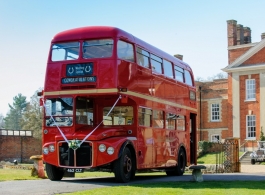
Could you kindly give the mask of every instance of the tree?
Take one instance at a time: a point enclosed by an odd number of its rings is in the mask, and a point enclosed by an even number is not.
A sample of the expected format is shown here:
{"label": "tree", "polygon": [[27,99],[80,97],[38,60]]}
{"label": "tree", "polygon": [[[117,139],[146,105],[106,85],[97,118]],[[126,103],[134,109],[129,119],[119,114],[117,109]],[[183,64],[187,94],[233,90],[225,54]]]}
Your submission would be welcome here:
{"label": "tree", "polygon": [[4,117],[1,113],[0,116],[0,128],[4,128]]}
{"label": "tree", "polygon": [[4,118],[5,126],[6,129],[20,130],[21,129],[21,125],[20,125],[22,113],[25,111],[27,104],[26,100],[26,96],[23,96],[20,92],[18,95],[13,98],[13,103],[12,105],[8,104],[10,109],[9,113],[6,114],[8,115]]}
{"label": "tree", "polygon": [[260,141],[265,141],[265,137],[263,131],[263,127],[261,127],[260,137]]}
{"label": "tree", "polygon": [[195,81],[199,82],[203,82],[205,80],[201,77],[196,77]]}
{"label": "tree", "polygon": [[41,139],[42,135],[42,109],[39,104],[39,99],[37,95],[37,91],[38,92],[37,90],[31,98],[30,102],[27,107],[26,111],[23,113],[21,121],[21,129],[24,130],[33,130],[33,136],[37,138]]}
{"label": "tree", "polygon": [[225,73],[219,73],[215,75],[214,78],[217,79],[225,79],[229,76]]}

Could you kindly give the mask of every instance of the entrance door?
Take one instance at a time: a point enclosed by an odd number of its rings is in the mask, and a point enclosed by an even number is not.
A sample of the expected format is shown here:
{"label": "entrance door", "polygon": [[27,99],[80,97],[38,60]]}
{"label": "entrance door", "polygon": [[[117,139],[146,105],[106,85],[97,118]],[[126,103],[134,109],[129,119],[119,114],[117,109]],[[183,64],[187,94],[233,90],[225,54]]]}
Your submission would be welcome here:
{"label": "entrance door", "polygon": [[191,112],[190,117],[190,163],[192,164],[196,164],[197,162],[197,138],[196,133],[197,135],[196,130],[196,114],[192,114]]}

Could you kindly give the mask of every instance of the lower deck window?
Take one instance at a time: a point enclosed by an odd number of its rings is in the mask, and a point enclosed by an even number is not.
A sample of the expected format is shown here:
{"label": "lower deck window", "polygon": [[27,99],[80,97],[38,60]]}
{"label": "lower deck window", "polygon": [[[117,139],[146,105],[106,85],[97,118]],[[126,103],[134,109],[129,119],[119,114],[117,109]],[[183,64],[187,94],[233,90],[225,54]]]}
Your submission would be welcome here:
{"label": "lower deck window", "polygon": [[[117,106],[112,109],[114,110],[111,110],[111,108],[113,107],[104,107],[103,112],[103,124],[106,125],[132,125],[133,123],[133,107],[129,106]],[[108,112],[110,114],[107,116]],[[111,111],[110,113],[110,109]]]}
{"label": "lower deck window", "polygon": [[142,126],[151,127],[152,114],[152,110],[147,108],[139,108],[138,113],[138,117],[139,125]]}

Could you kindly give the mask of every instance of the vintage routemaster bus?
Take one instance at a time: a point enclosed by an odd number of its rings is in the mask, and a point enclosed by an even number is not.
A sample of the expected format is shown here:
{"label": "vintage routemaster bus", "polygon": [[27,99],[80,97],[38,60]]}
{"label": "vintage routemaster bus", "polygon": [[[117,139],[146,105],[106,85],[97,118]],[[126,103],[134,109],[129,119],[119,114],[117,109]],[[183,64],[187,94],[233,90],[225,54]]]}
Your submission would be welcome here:
{"label": "vintage routemaster bus", "polygon": [[43,129],[43,159],[46,164],[47,177],[51,180],[60,180],[69,173],[82,172],[86,170],[98,170],[114,172],[115,178],[118,182],[127,182],[134,178],[136,172],[141,171],[154,170],[165,171],[167,175],[183,175],[186,166],[196,163],[196,90],[192,70],[189,65],[178,59],[118,28],[102,26],[91,26],[64,31],[55,35],[51,42],[47,65],[44,89],[42,93],[43,104],[45,109]]}

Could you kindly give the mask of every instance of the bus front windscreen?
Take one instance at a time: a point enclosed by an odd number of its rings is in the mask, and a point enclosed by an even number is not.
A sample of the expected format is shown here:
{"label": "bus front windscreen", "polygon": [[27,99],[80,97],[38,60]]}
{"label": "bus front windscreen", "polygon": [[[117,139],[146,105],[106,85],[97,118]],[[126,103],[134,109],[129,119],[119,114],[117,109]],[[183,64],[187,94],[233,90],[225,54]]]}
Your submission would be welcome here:
{"label": "bus front windscreen", "polygon": [[52,45],[51,57],[52,61],[59,61],[70,60],[74,60],[78,59],[79,55],[80,46],[79,42],[69,42],[65,43],[56,43]]}
{"label": "bus front windscreen", "polygon": [[92,40],[84,41],[83,46],[83,57],[84,59],[95,58],[102,58],[111,57],[113,52],[113,40],[111,39],[99,39],[95,40]]}

